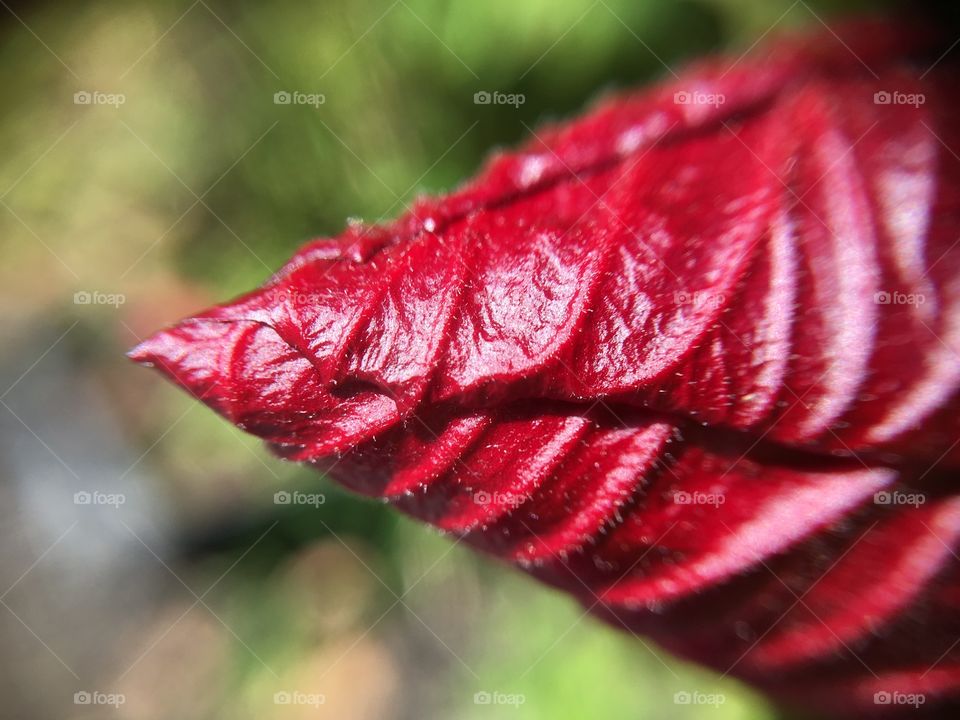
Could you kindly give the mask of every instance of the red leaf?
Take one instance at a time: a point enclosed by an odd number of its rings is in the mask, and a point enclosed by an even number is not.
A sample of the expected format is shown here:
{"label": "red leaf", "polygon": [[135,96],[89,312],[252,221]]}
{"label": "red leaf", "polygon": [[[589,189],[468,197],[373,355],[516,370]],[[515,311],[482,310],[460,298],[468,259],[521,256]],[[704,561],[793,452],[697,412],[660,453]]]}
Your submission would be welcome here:
{"label": "red leaf", "polygon": [[880,24],[779,44],[747,60],[711,62],[647,92],[608,100],[579,121],[545,130],[519,151],[496,156],[478,178],[448,197],[420,200],[407,215],[384,227],[351,226],[341,237],[308,244],[263,288],[160,333],[133,351],[132,358],[157,367],[234,423],[266,440],[283,457],[317,463],[358,493],[388,498],[400,508],[575,594],[593,611],[676,652],[748,680],[786,698],[836,712],[878,712],[921,693],[927,710],[957,700],[960,681],[959,563],[960,499],[948,478],[960,466],[960,160],[960,106],[947,60],[926,71],[937,55],[922,34]]}

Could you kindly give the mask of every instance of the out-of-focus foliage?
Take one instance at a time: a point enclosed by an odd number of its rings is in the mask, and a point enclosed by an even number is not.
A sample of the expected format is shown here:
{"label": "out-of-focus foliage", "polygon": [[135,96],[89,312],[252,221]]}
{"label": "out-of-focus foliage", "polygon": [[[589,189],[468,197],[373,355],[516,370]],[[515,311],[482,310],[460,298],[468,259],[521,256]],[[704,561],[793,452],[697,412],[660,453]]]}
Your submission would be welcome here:
{"label": "out-of-focus foliage", "polygon": [[[274,461],[253,441],[123,358],[123,351],[156,327],[259,283],[309,236],[338,233],[351,216],[373,221],[396,215],[418,193],[447,191],[474,171],[493,147],[517,142],[543,121],[574,114],[604,92],[650,81],[698,54],[725,47],[745,50],[760,36],[809,24],[860,4],[774,0],[565,0],[491,0],[464,4],[430,0],[356,0],[245,2],[130,0],[126,2],[16,3],[0,8],[0,154],[0,320],[3,330],[2,364],[14,380],[39,356],[18,355],[18,347],[46,347],[66,331],[54,355],[68,358],[59,371],[67,387],[90,386],[102,397],[154,494],[173,516],[170,558],[142,557],[168,585],[135,632],[103,641],[111,647],[86,682],[126,693],[119,717],[562,718],[775,717],[764,701],[740,685],[686,666],[630,636],[591,620],[569,601],[374,505],[338,492],[313,472]],[[295,489],[327,495],[320,507],[275,505],[274,492]],[[325,695],[324,704],[277,705],[274,693],[294,690]],[[674,703],[675,692],[723,693],[717,708]],[[474,103],[480,90],[523,96],[519,106]],[[26,682],[59,678],[65,694],[78,684],[46,655],[52,668]],[[76,304],[76,292],[123,294],[120,304]],[[123,95],[123,104],[75,103],[77,92]],[[18,451],[42,454],[43,420],[34,439],[26,433]],[[315,104],[277,104],[275,93],[314,95]],[[514,704],[488,705],[478,693],[501,693]],[[42,690],[18,684],[23,708]],[[200,594],[212,587],[199,606],[173,575]],[[87,716],[66,698],[67,715]],[[1,660],[12,667],[19,659],[8,649]],[[22,570],[38,552],[14,563]]]}

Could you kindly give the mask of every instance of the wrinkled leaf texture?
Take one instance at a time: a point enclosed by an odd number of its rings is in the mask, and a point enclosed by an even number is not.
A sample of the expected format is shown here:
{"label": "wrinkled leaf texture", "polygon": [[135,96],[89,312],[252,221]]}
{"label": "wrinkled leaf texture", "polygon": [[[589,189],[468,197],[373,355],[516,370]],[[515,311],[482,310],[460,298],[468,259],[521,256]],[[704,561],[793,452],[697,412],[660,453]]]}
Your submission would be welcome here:
{"label": "wrinkled leaf texture", "polygon": [[960,508],[955,476],[960,459],[960,159],[960,106],[955,66],[948,58],[927,72],[940,51],[925,32],[873,21],[806,38],[780,39],[746,58],[707,61],[649,90],[606,99],[579,120],[538,131],[520,150],[495,155],[478,177],[447,197],[419,199],[402,218],[382,226],[351,225],[339,238],[311,241],[262,288],[161,331],[130,353],[136,361],[155,366],[236,425],[262,438],[283,458],[315,464],[356,492],[379,498],[570,593],[610,622],[785,699],[832,713],[866,715],[903,709],[874,703],[876,692],[924,693],[923,711],[936,714],[956,701],[960,678],[958,549]]}

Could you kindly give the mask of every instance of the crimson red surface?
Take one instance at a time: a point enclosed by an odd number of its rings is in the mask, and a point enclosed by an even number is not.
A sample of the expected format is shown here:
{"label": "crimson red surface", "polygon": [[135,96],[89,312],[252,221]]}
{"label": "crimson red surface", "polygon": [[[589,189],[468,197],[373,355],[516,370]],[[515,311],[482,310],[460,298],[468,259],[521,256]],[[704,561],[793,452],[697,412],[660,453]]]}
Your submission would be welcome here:
{"label": "crimson red surface", "polygon": [[130,353],[135,360],[156,367],[241,428],[264,438],[281,457],[315,464],[358,493],[387,498],[399,508],[574,594],[605,619],[689,657],[820,711],[867,715],[904,709],[874,704],[875,692],[924,693],[926,713],[956,701],[960,679],[959,501],[955,479],[960,457],[960,118],[955,66],[946,60],[925,73],[937,54],[920,33],[879,23],[773,44],[742,59],[711,60],[651,89],[606,100],[579,120],[541,130],[520,150],[495,156],[476,179],[447,197],[421,199],[405,216],[383,227],[350,226],[341,237],[308,243],[263,288],[162,331]]}

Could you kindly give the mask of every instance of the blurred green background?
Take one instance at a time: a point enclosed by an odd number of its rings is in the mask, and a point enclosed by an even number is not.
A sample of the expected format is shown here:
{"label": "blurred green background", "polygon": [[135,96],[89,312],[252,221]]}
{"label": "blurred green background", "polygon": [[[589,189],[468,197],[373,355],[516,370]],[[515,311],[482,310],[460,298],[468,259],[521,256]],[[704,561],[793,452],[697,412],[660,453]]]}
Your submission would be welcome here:
{"label": "blurred green background", "polygon": [[[0,2],[0,153],[0,328],[0,431],[0,664],[3,717],[243,718],[752,718],[784,717],[749,688],[688,665],[589,618],[571,601],[386,509],[341,492],[317,474],[270,458],[259,444],[123,356],[124,351],[159,326],[260,283],[309,237],[340,232],[349,217],[373,221],[397,215],[417,194],[447,191],[475,171],[492,148],[518,142],[537,123],[574,114],[605,91],[652,81],[692,56],[727,47],[739,52],[769,33],[811,25],[858,4],[777,0],[493,0],[459,4],[435,0],[220,2],[202,0],[46,3]],[[482,90],[523,94],[523,105],[475,105],[472,96]],[[277,505],[274,493],[294,490],[325,495],[323,505]],[[673,695],[683,692],[723,693],[722,706],[677,705]],[[277,92],[323,95],[313,104],[276,104]],[[103,493],[86,505],[75,493]],[[489,705],[477,693],[503,693]]]}

